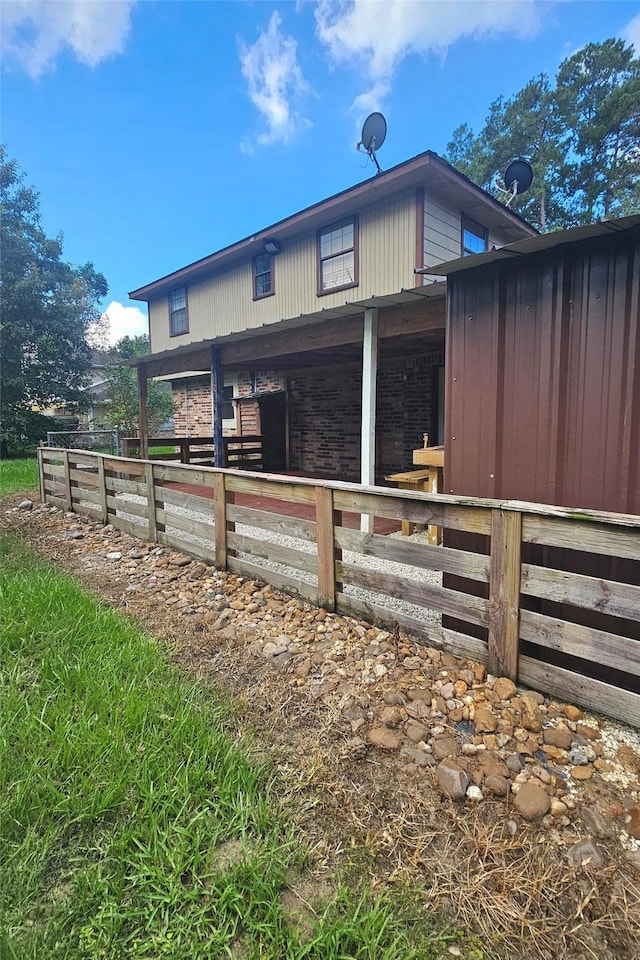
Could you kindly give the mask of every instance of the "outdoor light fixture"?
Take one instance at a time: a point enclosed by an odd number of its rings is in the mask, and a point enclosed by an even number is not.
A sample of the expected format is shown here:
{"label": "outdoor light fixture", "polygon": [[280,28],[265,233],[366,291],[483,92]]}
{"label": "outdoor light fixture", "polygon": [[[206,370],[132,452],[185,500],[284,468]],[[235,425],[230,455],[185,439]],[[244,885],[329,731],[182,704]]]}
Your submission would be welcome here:
{"label": "outdoor light fixture", "polygon": [[280,252],[280,243],[276,240],[272,239],[268,239],[264,241],[264,251],[270,254],[275,254]]}

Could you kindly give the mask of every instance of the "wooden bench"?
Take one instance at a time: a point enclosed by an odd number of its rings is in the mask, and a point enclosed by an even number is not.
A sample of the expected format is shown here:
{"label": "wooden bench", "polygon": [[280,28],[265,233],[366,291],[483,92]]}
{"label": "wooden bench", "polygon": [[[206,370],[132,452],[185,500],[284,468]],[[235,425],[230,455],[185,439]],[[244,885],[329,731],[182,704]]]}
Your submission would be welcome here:
{"label": "wooden bench", "polygon": [[[433,467],[428,469],[416,470],[393,474],[386,476],[386,480],[395,484],[400,489],[434,493],[441,492],[441,468]],[[402,520],[401,524],[402,534],[407,537],[412,531],[424,530],[424,525]],[[441,542],[441,529],[434,525],[428,525],[428,543],[437,544]]]}

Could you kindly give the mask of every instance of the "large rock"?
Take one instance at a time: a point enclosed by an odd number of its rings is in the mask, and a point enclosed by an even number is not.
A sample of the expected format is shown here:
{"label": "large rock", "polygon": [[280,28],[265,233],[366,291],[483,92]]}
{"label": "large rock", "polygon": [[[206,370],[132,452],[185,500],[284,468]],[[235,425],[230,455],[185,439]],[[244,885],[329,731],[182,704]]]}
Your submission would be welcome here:
{"label": "large rock", "polygon": [[383,750],[394,751],[399,749],[401,744],[400,738],[396,734],[386,727],[373,727],[368,734],[368,740],[373,746]]}
{"label": "large rock", "polygon": [[470,782],[468,774],[451,759],[445,759],[438,766],[436,772],[436,776],[439,789],[453,800],[460,800],[464,798]]}
{"label": "large rock", "polygon": [[481,706],[476,708],[474,716],[474,724],[476,732],[480,733],[487,732],[491,733],[497,729],[497,719],[490,708],[487,706]]}
{"label": "large rock", "polygon": [[540,786],[532,781],[528,781],[523,783],[515,797],[514,806],[517,812],[528,821],[533,821],[541,818],[546,815],[550,808],[550,798],[547,792]]}
{"label": "large rock", "polygon": [[544,743],[554,746],[563,750],[568,750],[571,745],[573,737],[572,731],[564,724],[561,723],[556,726],[547,727],[543,732],[543,739]]}
{"label": "large rock", "polygon": [[500,677],[496,679],[493,688],[494,691],[500,700],[508,700],[516,694],[517,689],[515,684],[508,677]]}
{"label": "large rock", "polygon": [[580,840],[566,851],[567,858],[574,867],[579,868],[584,866],[598,869],[604,867],[604,860],[599,850],[590,838]]}

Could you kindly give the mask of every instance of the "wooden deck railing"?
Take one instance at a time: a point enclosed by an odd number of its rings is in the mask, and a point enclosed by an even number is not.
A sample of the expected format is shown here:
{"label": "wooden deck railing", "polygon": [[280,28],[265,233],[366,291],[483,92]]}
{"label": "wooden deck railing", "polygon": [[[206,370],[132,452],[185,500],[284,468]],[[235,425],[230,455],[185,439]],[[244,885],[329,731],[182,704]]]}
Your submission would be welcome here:
{"label": "wooden deck railing", "polygon": [[[584,511],[578,513],[551,506],[417,493],[387,489],[122,458],[71,450],[41,448],[38,452],[42,501],[112,524],[134,536],[174,548],[241,575],[263,580],[340,613],[400,628],[421,640],[488,664],[491,671],[640,726],[640,517]],[[485,535],[480,539],[490,544],[488,554],[360,531],[360,514],[393,520],[436,525],[446,530]],[[563,550],[591,562],[595,556],[609,562],[607,577],[594,576],[561,567]],[[462,577],[483,585],[484,597],[440,585],[438,574]],[[392,609],[389,597],[412,603],[412,614]],[[469,624],[468,632],[443,625],[441,618]],[[586,624],[584,613],[597,611],[598,628]],[[376,568],[376,560],[385,560],[384,569]]]}
{"label": "wooden deck railing", "polygon": [[[174,447],[174,452],[157,454],[149,453],[149,460],[177,460],[184,464],[195,463],[212,465],[214,453],[213,436],[203,437],[179,437],[149,438],[147,442],[149,451],[160,448]],[[247,468],[258,470],[262,468],[263,448],[263,439],[261,435],[223,436],[226,462],[230,468]],[[141,446],[140,439],[136,437],[121,438],[122,453],[124,457],[139,457]]]}

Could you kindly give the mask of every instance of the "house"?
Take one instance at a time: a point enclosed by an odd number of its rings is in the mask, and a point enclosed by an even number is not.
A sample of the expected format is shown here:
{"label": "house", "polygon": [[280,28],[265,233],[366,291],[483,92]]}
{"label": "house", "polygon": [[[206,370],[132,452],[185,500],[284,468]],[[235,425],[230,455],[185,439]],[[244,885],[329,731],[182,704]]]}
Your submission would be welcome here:
{"label": "house", "polygon": [[[536,235],[535,229],[430,151],[317,203],[212,254],[132,291],[129,297],[148,303],[151,354],[136,362],[142,398],[148,377],[170,378],[177,409],[174,418],[176,436],[210,436],[216,440],[216,465],[223,465],[222,435],[261,435],[265,470],[294,471],[372,483],[390,472],[410,468],[412,453],[428,432],[432,444],[443,442],[445,331],[445,285],[417,271],[460,255],[475,253]],[[141,443],[145,451],[146,433],[142,422]]]}

